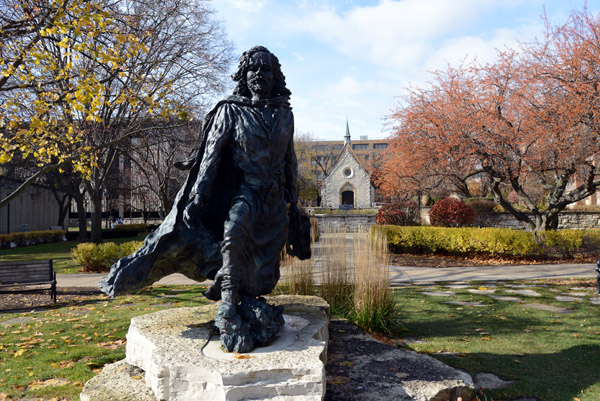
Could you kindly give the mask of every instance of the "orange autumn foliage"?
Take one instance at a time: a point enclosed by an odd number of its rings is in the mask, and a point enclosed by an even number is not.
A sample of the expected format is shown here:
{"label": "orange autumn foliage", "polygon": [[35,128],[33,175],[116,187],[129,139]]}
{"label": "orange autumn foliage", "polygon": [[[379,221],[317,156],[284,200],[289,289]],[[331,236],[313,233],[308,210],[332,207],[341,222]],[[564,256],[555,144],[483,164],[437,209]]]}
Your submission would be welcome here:
{"label": "orange autumn foliage", "polygon": [[[546,23],[546,33],[541,40],[499,53],[495,63],[484,65],[468,65],[436,72],[430,86],[411,89],[391,117],[396,128],[378,177],[378,186],[388,194],[426,192],[441,186],[459,187],[470,177],[477,175],[489,181],[495,200],[532,231],[557,228],[557,214],[568,205],[594,193],[600,182],[596,176],[600,172],[597,161],[600,148],[600,16],[583,11],[572,13],[565,25],[553,27]],[[521,208],[516,208],[507,198],[509,193],[517,194]]]}

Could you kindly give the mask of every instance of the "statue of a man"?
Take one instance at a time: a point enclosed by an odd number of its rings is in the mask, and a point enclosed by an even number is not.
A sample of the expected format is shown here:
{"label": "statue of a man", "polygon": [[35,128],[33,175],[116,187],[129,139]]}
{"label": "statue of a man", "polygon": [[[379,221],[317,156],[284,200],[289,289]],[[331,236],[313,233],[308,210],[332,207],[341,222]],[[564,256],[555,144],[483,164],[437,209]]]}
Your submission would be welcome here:
{"label": "statue of a man", "polygon": [[[288,252],[304,259],[310,257],[309,233],[306,229],[307,219],[297,207],[297,164],[293,142],[294,122],[289,100],[291,92],[287,89],[278,59],[264,47],[257,46],[242,54],[238,71],[232,76],[237,85],[234,94],[222,101],[208,114],[203,133],[203,141],[195,158],[185,165],[191,168],[186,182],[179,192],[172,210],[158,229],[147,237],[141,249],[116,263],[100,284],[101,290],[112,296],[138,289],[174,272],[180,272],[195,280],[212,279],[213,283],[205,294],[211,300],[223,300],[217,311],[217,322],[223,343],[223,332],[235,332],[225,347],[238,352],[247,352],[257,341],[247,340],[245,333],[235,338],[238,331],[246,332],[241,303],[242,298],[254,299],[273,290],[280,276],[280,252],[288,241]],[[288,221],[296,222],[288,239]],[[303,235],[298,234],[298,228],[303,229]]]}

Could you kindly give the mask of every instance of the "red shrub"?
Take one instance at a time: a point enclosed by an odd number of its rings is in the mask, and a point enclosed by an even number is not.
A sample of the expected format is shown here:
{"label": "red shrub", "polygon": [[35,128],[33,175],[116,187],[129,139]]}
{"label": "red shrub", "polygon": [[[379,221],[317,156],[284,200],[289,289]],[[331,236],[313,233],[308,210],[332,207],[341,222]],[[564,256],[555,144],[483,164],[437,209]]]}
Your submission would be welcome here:
{"label": "red shrub", "polygon": [[418,224],[419,216],[419,210],[415,202],[407,201],[406,202],[396,203],[386,205],[380,208],[376,216],[376,224],[399,225],[414,225]]}
{"label": "red shrub", "polygon": [[432,226],[456,227],[467,226],[472,224],[474,220],[474,213],[473,209],[460,200],[449,197],[437,201],[433,206],[429,212],[430,221]]}

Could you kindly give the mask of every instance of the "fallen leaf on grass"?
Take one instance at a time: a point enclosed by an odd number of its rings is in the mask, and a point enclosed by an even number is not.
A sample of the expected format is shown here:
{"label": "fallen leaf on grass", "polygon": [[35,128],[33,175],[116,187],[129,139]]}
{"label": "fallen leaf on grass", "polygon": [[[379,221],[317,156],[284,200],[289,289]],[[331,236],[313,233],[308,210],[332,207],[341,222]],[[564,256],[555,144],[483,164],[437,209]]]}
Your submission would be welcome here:
{"label": "fallen leaf on grass", "polygon": [[56,363],[51,363],[50,365],[58,369],[73,368],[74,364],[74,361],[68,360],[67,361],[63,361]]}
{"label": "fallen leaf on grass", "polygon": [[102,342],[100,342],[96,344],[98,347],[102,347],[111,350],[115,350],[121,347],[125,344],[125,339],[118,339],[118,340]]}
{"label": "fallen leaf on grass", "polygon": [[16,351],[14,355],[14,358],[16,358],[22,355],[26,352],[26,349],[20,349]]}
{"label": "fallen leaf on grass", "polygon": [[59,378],[60,379],[54,378],[50,379],[44,380],[37,380],[29,384],[27,388],[30,389],[39,389],[47,387],[51,387],[62,386],[66,385],[70,383],[67,379]]}

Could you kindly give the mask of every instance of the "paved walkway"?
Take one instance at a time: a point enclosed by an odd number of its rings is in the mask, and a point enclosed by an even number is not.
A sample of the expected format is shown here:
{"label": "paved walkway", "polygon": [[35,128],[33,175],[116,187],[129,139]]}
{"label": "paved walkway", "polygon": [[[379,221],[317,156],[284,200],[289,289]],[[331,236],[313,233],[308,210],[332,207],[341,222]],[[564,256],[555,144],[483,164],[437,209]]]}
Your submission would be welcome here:
{"label": "paved walkway", "polygon": [[[401,285],[411,283],[422,284],[431,282],[450,281],[486,281],[561,278],[596,278],[595,264],[551,264],[549,265],[526,265],[504,266],[461,267],[441,268],[434,268],[390,266],[390,270],[392,285]],[[57,274],[58,287],[97,287],[98,282],[105,274]],[[186,285],[198,283],[180,274],[176,273],[163,278],[157,284],[163,285],[168,284]]]}
{"label": "paved walkway", "polygon": [[[484,281],[565,278],[596,278],[595,264],[547,264],[541,265],[480,266],[476,267],[455,267],[445,268],[427,267],[389,266],[392,285],[396,286],[411,283],[428,283],[446,281]],[[339,241],[339,234],[321,234],[321,240],[314,244],[313,251],[313,256],[310,261],[314,272],[318,274],[322,265],[328,257],[326,253],[335,253],[334,257],[339,257],[339,252],[333,252],[326,247],[341,246],[347,254],[347,260],[353,260],[352,249],[358,234],[349,233],[345,235],[345,241]],[[99,281],[105,274],[57,274],[58,287],[97,287]],[[162,279],[156,284],[165,285],[169,284],[182,285],[197,284],[197,282],[189,279],[183,275],[176,273]],[[337,241],[331,241],[335,236]]]}

